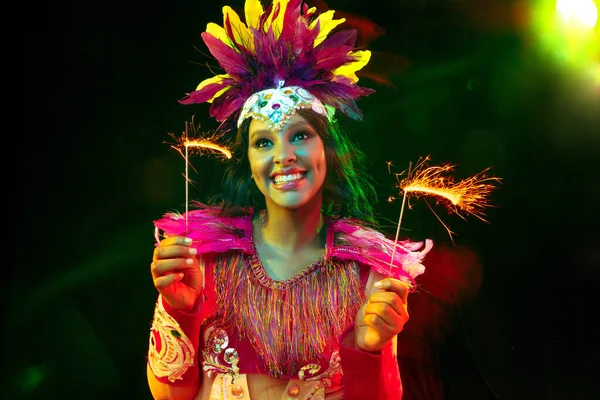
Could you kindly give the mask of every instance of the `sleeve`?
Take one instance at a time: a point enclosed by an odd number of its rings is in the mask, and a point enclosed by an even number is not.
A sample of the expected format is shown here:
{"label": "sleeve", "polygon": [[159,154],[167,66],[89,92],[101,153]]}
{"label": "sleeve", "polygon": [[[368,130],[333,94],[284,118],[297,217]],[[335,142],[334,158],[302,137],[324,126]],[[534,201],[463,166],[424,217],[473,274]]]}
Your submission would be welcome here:
{"label": "sleeve", "polygon": [[340,337],[339,349],[343,376],[342,380],[344,393],[344,400],[362,400],[366,399],[379,400],[401,400],[403,393],[402,383],[397,360],[393,352],[391,342],[378,352],[373,353],[367,352],[354,348],[353,343],[354,327],[349,327]]}
{"label": "sleeve", "polygon": [[201,376],[197,352],[199,348],[201,317],[201,300],[196,304],[193,312],[187,313],[171,308],[159,295],[156,304],[150,335],[148,355],[148,365],[158,381],[164,383],[172,385],[187,385],[199,382]]}

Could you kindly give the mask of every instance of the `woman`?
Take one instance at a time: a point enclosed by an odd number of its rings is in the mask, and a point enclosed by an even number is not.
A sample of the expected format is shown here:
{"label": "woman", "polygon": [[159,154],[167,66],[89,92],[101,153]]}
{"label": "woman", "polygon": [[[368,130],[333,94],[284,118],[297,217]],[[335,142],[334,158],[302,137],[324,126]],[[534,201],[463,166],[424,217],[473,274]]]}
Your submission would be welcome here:
{"label": "woman", "polygon": [[[203,38],[227,73],[205,81],[182,103],[212,102],[211,112],[220,122],[238,121],[233,162],[229,167],[219,207],[200,205],[186,217],[170,213],[154,223],[165,235],[155,249],[151,270],[158,295],[148,354],[148,380],[154,399],[401,399],[402,387],[395,355],[395,339],[408,319],[407,296],[415,277],[424,271],[421,261],[432,244],[402,242],[394,249],[394,243],[375,230],[371,202],[375,194],[360,165],[360,153],[338,129],[333,113],[335,107],[351,116],[359,116],[354,100],[371,91],[357,86],[354,72],[365,64],[365,52],[351,51],[355,36],[346,34],[324,38],[337,23],[328,11],[310,22],[315,13],[297,1],[277,1],[264,12],[257,0],[246,1],[246,28],[229,7],[224,7],[225,28],[222,32],[210,24]],[[337,63],[318,62],[337,58]]]}

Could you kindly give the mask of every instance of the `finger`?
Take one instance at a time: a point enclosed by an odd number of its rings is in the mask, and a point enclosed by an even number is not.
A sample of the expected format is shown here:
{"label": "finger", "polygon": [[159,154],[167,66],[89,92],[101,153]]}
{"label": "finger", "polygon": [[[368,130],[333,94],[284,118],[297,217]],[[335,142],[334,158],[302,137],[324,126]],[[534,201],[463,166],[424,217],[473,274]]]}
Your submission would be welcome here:
{"label": "finger", "polygon": [[382,280],[375,283],[374,286],[378,289],[387,291],[391,291],[398,294],[404,303],[407,303],[407,298],[409,289],[409,285],[397,279],[391,278],[387,278]]}
{"label": "finger", "polygon": [[181,245],[188,246],[192,244],[192,239],[187,237],[181,236],[170,236],[160,241],[159,245]]}
{"label": "finger", "polygon": [[406,312],[400,313],[396,312],[389,304],[385,303],[369,303],[365,308],[365,315],[376,315],[383,320],[386,324],[392,328],[395,333],[399,332],[408,319],[408,315]]}
{"label": "finger", "polygon": [[368,302],[369,304],[374,303],[385,303],[390,305],[398,314],[402,314],[406,307],[406,303],[403,302],[398,294],[393,292],[385,291],[380,292],[375,292],[369,297]]}
{"label": "finger", "polygon": [[176,258],[164,260],[157,260],[152,262],[151,267],[151,272],[153,277],[156,278],[167,274],[177,270],[196,268],[195,259],[191,257],[187,258]]}
{"label": "finger", "polygon": [[165,259],[180,257],[186,258],[189,256],[193,256],[197,253],[197,249],[182,245],[171,244],[173,245],[161,245],[157,247],[154,251],[154,260]]}
{"label": "finger", "polygon": [[184,275],[183,273],[172,273],[167,275],[159,277],[155,279],[154,278],[154,283],[155,287],[159,290],[163,290],[172,284],[182,279]]}
{"label": "finger", "polygon": [[390,325],[377,314],[365,314],[364,321],[365,325],[372,328],[379,333],[380,336],[385,340],[386,340],[395,335],[396,335],[397,331],[394,327]]}

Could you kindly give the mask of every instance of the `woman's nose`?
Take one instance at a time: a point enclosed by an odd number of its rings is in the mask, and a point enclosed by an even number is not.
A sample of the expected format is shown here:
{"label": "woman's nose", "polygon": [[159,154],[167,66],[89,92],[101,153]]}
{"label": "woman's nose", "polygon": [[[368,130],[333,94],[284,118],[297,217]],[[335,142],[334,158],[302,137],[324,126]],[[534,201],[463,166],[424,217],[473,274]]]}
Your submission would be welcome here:
{"label": "woman's nose", "polygon": [[289,164],[295,161],[296,157],[293,146],[288,143],[280,144],[276,145],[274,156],[274,164]]}

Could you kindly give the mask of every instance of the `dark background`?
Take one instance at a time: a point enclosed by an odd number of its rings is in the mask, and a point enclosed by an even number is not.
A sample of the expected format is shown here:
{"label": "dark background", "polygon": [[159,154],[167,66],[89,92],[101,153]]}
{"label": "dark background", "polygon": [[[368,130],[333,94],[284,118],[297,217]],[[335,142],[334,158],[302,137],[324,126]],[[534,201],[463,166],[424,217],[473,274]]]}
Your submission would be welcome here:
{"label": "dark background", "polygon": [[[481,260],[482,281],[470,297],[448,311],[449,327],[439,334],[429,356],[436,370],[403,375],[410,398],[432,399],[420,385],[424,372],[453,399],[590,399],[598,397],[597,299],[600,262],[597,204],[600,200],[600,186],[596,167],[600,146],[600,83],[580,77],[554,61],[551,54],[538,51],[527,24],[527,7],[515,2],[452,0],[329,0],[329,7],[351,14],[362,30],[360,38],[375,54],[360,83],[378,91],[360,102],[364,122],[342,120],[349,133],[365,152],[381,198],[377,211],[393,232],[401,204],[384,202],[395,191],[385,161],[393,162],[397,173],[422,156],[431,155],[432,163],[455,162],[457,179],[488,168],[503,181],[491,199],[495,207],[487,209],[488,225],[472,217],[465,221],[436,207],[437,212],[454,231],[457,247],[471,249]],[[202,64],[210,61],[199,35],[210,20],[221,24],[221,7],[227,3],[239,10],[243,1],[178,1],[166,2],[116,1],[21,4],[22,24],[4,40],[27,37],[17,48],[16,64],[25,75],[18,98],[21,135],[16,146],[6,150],[8,178],[15,179],[16,204],[7,217],[16,217],[16,229],[4,234],[17,238],[9,273],[3,364],[3,392],[11,399],[151,399],[145,379],[145,355],[156,293],[149,272],[154,241],[152,221],[167,211],[184,209],[183,158],[168,147],[169,131],[179,135],[193,114],[205,130],[215,128],[206,105],[184,106],[175,101],[212,74]],[[423,202],[415,198],[403,218],[405,234],[419,240],[426,237],[453,248],[446,231]],[[191,197],[202,199],[218,190],[222,168],[217,158],[196,157]],[[387,77],[392,85],[373,80],[372,76]]]}

